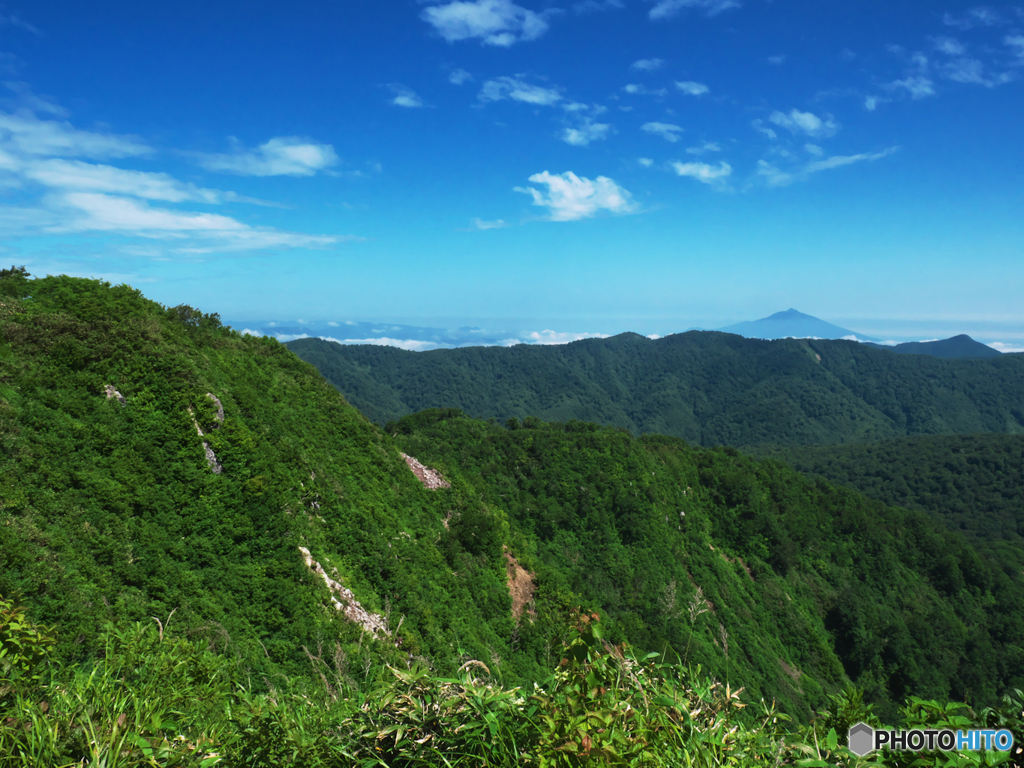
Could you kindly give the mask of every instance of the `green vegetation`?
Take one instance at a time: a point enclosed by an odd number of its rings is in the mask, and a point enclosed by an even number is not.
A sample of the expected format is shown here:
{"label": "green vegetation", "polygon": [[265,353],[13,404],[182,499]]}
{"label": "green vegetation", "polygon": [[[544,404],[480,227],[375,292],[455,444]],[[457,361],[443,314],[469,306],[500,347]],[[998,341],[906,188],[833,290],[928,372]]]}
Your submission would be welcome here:
{"label": "green vegetation", "polygon": [[[1021,752],[893,753],[888,751],[857,759],[842,745],[849,724],[862,721],[879,727],[883,724],[855,689],[833,697],[808,725],[796,726],[764,701],[751,711],[739,701],[739,691],[701,677],[699,671],[658,661],[654,653],[638,659],[627,645],[612,645],[602,639],[598,614],[576,614],[558,654],[561,658],[552,674],[528,691],[492,683],[486,665],[472,660],[453,677],[441,678],[420,667],[379,669],[376,677],[355,681],[341,666],[311,657],[313,677],[280,680],[267,692],[254,691],[234,660],[153,624],[105,629],[102,659],[74,671],[49,666],[45,683],[18,681],[12,702],[0,707],[0,764],[51,768],[173,766],[184,768],[295,766],[314,768],[413,766],[421,765],[572,768],[615,765],[652,768],[781,765],[814,766],[970,766],[1019,765]],[[964,706],[913,698],[901,709],[898,725],[907,728],[983,727],[1024,733],[1024,706],[1020,690],[993,707],[975,712]]]}
{"label": "green vegetation", "polygon": [[819,476],[857,490],[888,505],[929,512],[952,530],[960,531],[977,544],[991,549],[1001,541],[1011,546],[997,545],[1002,552],[1024,551],[1024,435],[955,435],[906,438],[863,445],[825,446],[763,450],[760,455],[782,459],[801,472]]}
{"label": "green vegetation", "polygon": [[[955,717],[1020,719],[1017,689],[1024,688],[1024,574],[916,510],[895,509],[822,479],[810,480],[776,461],[756,461],[731,448],[705,449],[668,436],[633,437],[624,429],[583,422],[479,421],[452,409],[431,409],[376,428],[314,370],[274,340],[242,336],[198,309],[157,305],[129,287],[63,277],[29,280],[22,270],[3,270],[0,281],[0,764],[51,765],[438,765],[575,765],[719,765],[802,760],[847,762],[837,740],[852,716],[917,723]],[[515,618],[507,580],[517,561],[537,586]],[[428,491],[409,469],[402,451],[441,473],[451,486]],[[333,608],[339,598],[370,631]]]}
{"label": "green vegetation", "polygon": [[347,346],[312,338],[290,342],[288,347],[314,366],[371,420],[379,424],[431,407],[456,407],[475,417],[504,420],[532,416],[554,421],[581,420],[627,428],[634,434],[654,433],[675,436],[704,446],[809,445],[874,441],[910,435],[972,433],[1024,434],[1024,355],[1007,355],[985,360],[951,360],[922,355],[897,354],[848,341],[792,340],[763,341],[715,332],[685,332],[653,341],[632,333],[605,339],[590,339],[562,346],[487,347],[413,352],[368,345]]}
{"label": "green vegetation", "polygon": [[[888,718],[907,695],[991,703],[1003,689],[1024,686],[1024,581],[1019,568],[1006,568],[981,556],[962,536],[946,530],[923,513],[891,508],[823,480],[811,481],[775,461],[756,462],[732,449],[699,449],[673,438],[650,436],[638,440],[621,431],[578,422],[544,424],[535,418],[503,427],[462,417],[458,412],[435,409],[387,425],[405,451],[474,487],[486,503],[505,509],[511,524],[514,551],[540,578],[538,612],[542,614],[544,595],[572,593],[607,612],[609,636],[651,651],[666,649],[728,681],[735,680],[801,718],[851,679]],[[707,614],[690,606],[706,599]]]}

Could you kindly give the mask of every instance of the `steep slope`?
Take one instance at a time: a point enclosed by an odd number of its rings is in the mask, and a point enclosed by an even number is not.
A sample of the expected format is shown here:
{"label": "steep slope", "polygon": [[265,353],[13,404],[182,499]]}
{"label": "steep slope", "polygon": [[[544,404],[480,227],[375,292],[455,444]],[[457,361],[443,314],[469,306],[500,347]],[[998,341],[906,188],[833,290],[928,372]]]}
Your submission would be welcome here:
{"label": "steep slope", "polygon": [[532,415],[547,420],[581,419],[630,429],[634,433],[661,433],[705,445],[801,445],[867,441],[911,435],[991,432],[1024,433],[1024,355],[1006,355],[988,360],[946,360],[924,355],[900,355],[848,341],[798,340],[763,341],[715,332],[690,332],[653,340],[629,333],[607,339],[590,339],[558,347],[522,346],[408,352],[392,348],[339,345],[313,338],[291,342],[288,347],[312,364],[370,419],[380,424],[428,407],[457,407],[476,417],[504,419]]}
{"label": "steep slope", "polygon": [[861,492],[886,504],[929,512],[952,530],[960,531],[974,541],[1011,543],[1024,557],[1024,435],[954,435],[913,437],[860,445],[806,447],[770,450],[762,454],[783,460],[805,474],[818,475]]}
{"label": "steep slope", "polygon": [[[30,281],[31,299],[2,298],[0,387],[0,552],[0,594],[23,593],[38,621],[59,626],[65,661],[86,659],[105,621],[171,619],[246,657],[257,679],[276,670],[308,671],[306,649],[339,642],[355,663],[366,654],[371,638],[332,607],[337,596],[307,564],[300,547],[390,628],[390,638],[380,633],[375,653],[405,659],[409,654],[431,656],[440,671],[458,666],[460,654],[512,656],[507,643],[513,629],[500,545],[457,574],[434,543],[444,532],[442,518],[452,504],[423,487],[393,446],[309,366],[272,340],[244,337],[220,326],[218,318],[184,307],[167,310],[131,289],[63,277]],[[501,523],[482,512],[484,522]]]}
{"label": "steep slope", "polygon": [[[623,433],[579,422],[545,424],[533,418],[511,429],[464,418],[458,412],[437,410],[406,417],[393,425],[402,446],[450,475],[464,478],[486,501],[507,511],[520,559],[539,577],[538,612],[543,617],[554,595],[573,592],[607,613],[615,636],[628,637],[640,647],[672,650],[723,679],[730,678],[781,701],[787,710],[797,714],[845,677],[853,681],[886,709],[907,695],[987,701],[1002,687],[1024,681],[1024,577],[1012,560],[985,559],[960,535],[942,529],[924,513],[888,508],[853,491],[806,479],[778,463],[753,461],[732,449],[696,449],[679,440],[655,436],[636,440]],[[701,593],[709,611],[700,617]]]}

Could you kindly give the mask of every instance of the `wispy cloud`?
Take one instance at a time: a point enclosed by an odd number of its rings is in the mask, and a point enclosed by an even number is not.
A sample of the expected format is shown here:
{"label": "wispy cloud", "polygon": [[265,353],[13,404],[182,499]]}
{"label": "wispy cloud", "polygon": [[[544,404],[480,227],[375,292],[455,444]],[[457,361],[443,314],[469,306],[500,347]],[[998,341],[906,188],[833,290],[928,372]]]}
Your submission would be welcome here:
{"label": "wispy cloud", "polygon": [[988,7],[980,6],[968,10],[964,14],[956,16],[947,12],[943,14],[943,21],[945,25],[963,30],[967,30],[981,26],[992,26],[1001,23],[1002,19],[999,13]]}
{"label": "wispy cloud", "polygon": [[424,106],[422,99],[411,89],[401,84],[389,84],[389,87],[394,94],[391,104],[406,108],[419,108]]}
{"label": "wispy cloud", "polygon": [[765,179],[767,185],[775,187],[786,186],[796,181],[803,180],[815,173],[862,162],[872,162],[888,156],[898,151],[899,147],[891,147],[875,153],[861,153],[853,155],[838,155],[811,162],[791,170],[783,170],[763,159],[758,162],[757,175]]}
{"label": "wispy cloud", "polygon": [[1017,56],[1024,62],[1024,35],[1018,35],[1009,35],[1004,38],[1003,42],[1013,50],[1013,53]]}
{"label": "wispy cloud", "polygon": [[620,9],[624,7],[622,0],[580,0],[579,2],[575,2],[572,7],[575,12],[579,14],[593,12],[598,12],[607,11],[613,9]]}
{"label": "wispy cloud", "polygon": [[772,140],[777,139],[777,133],[772,129],[764,125],[763,121],[759,118],[752,121],[752,127]]}
{"label": "wispy cloud", "polygon": [[40,119],[29,111],[21,111],[15,114],[0,112],[0,144],[19,153],[37,156],[82,157],[97,159],[135,157],[149,154],[153,150],[136,137],[99,132],[84,131],[73,128],[68,122]]}
{"label": "wispy cloud", "polygon": [[711,152],[719,152],[721,149],[718,143],[706,141],[699,145],[687,148],[685,152],[695,155],[702,155]]}
{"label": "wispy cloud", "polygon": [[777,66],[782,64],[786,61],[787,57],[786,55],[775,55],[767,57],[766,61],[769,63]]}
{"label": "wispy cloud", "polygon": [[648,122],[641,126],[641,130],[651,134],[660,136],[666,140],[673,143],[679,141],[680,135],[684,129],[677,125],[659,122]]}
{"label": "wispy cloud", "polygon": [[[912,99],[917,100],[933,96],[936,92],[933,81],[930,76],[929,65],[929,60],[924,54],[917,52],[911,56],[911,65],[904,73],[904,77],[888,83],[882,87],[891,92],[905,91]],[[893,50],[899,54],[900,50]]]}
{"label": "wispy cloud", "polygon": [[671,165],[679,176],[692,178],[700,182],[719,189],[725,189],[726,181],[732,172],[731,166],[723,161],[716,166],[701,162],[689,162],[685,163],[676,161]]}
{"label": "wispy cloud", "polygon": [[794,108],[788,114],[780,111],[774,111],[769,117],[770,122],[786,129],[795,134],[801,133],[814,138],[832,137],[841,128],[829,114],[823,119],[810,112],[802,112]]}
{"label": "wispy cloud", "polygon": [[38,36],[42,36],[42,31],[30,23],[13,14],[6,15],[0,13],[0,26],[8,25],[14,27],[26,30]]}
{"label": "wispy cloud", "polygon": [[710,89],[706,84],[693,81],[676,81],[675,86],[682,92],[689,95],[698,96],[708,93]]}
{"label": "wispy cloud", "polygon": [[571,171],[556,176],[545,171],[530,176],[529,181],[548,187],[546,193],[532,187],[516,187],[515,191],[531,195],[534,205],[548,208],[550,221],[572,221],[591,217],[603,211],[618,214],[634,213],[640,208],[632,200],[631,194],[608,177],[600,176],[593,180],[578,176]]}
{"label": "wispy cloud", "polygon": [[565,344],[589,338],[609,338],[611,334],[606,334],[590,332],[559,332],[549,329],[537,332],[531,332],[525,336],[529,343],[540,345],[558,345]]}
{"label": "wispy cloud", "polygon": [[660,69],[665,63],[663,59],[657,58],[651,58],[647,59],[640,59],[631,63],[631,69],[642,71],[654,71]]}
{"label": "wispy cloud", "polygon": [[450,72],[448,78],[449,82],[455,85],[461,85],[467,82],[473,81],[473,76],[466,70],[459,68]]}
{"label": "wispy cloud", "polygon": [[472,227],[460,230],[461,231],[485,231],[495,229],[505,228],[511,225],[500,219],[491,221],[475,218],[472,221]]}
{"label": "wispy cloud", "polygon": [[642,166],[648,168],[652,167],[654,163],[653,159],[649,158],[639,158],[638,163]]}
{"label": "wispy cloud", "polygon": [[485,81],[478,95],[479,100],[486,102],[493,102],[508,99],[525,103],[543,106],[550,106],[559,101],[562,97],[559,89],[542,87],[525,82],[520,76],[515,77],[504,76]]}
{"label": "wispy cloud", "polygon": [[627,84],[621,89],[625,92],[632,95],[643,95],[664,96],[666,93],[666,89],[662,88],[656,89],[650,89],[641,84]]}
{"label": "wispy cloud", "polygon": [[649,13],[650,18],[656,20],[669,18],[686,9],[694,9],[703,10],[709,17],[728,9],[741,7],[741,3],[737,0],[656,0],[656,4]]}
{"label": "wispy cloud", "polygon": [[227,202],[265,203],[230,192],[205,188],[176,179],[168,174],[119,168],[109,164],[83,161],[80,157],[110,159],[152,154],[150,149],[136,138],[78,130],[65,121],[43,120],[25,111],[14,115],[0,111],[0,170],[8,182],[19,186],[30,201],[20,206],[0,205],[0,236],[24,236],[99,233],[166,243],[166,247],[155,249],[126,242],[121,250],[123,255],[151,256],[184,255],[269,248],[318,247],[358,238],[300,234],[246,224],[227,215],[167,207],[185,203],[217,205]]}
{"label": "wispy cloud", "polygon": [[606,139],[612,131],[612,125],[605,123],[597,123],[588,117],[582,117],[576,126],[565,128],[562,135],[562,140],[573,146],[585,146],[594,141]]}
{"label": "wispy cloud", "polygon": [[269,140],[254,150],[248,150],[238,147],[235,152],[222,154],[197,154],[198,163],[208,170],[239,175],[260,177],[284,175],[289,176],[311,176],[338,163],[339,158],[330,144],[317,144],[298,137],[278,137]]}
{"label": "wispy cloud", "polygon": [[945,54],[955,56],[959,56],[966,53],[966,48],[961,42],[954,38],[946,36],[939,36],[932,38],[933,47],[938,51]]}
{"label": "wispy cloud", "polygon": [[508,47],[520,41],[534,40],[544,34],[549,28],[545,16],[524,8],[508,0],[475,0],[450,2],[425,9],[421,14],[421,18],[431,24],[444,39],[451,42],[477,38],[485,45]]}

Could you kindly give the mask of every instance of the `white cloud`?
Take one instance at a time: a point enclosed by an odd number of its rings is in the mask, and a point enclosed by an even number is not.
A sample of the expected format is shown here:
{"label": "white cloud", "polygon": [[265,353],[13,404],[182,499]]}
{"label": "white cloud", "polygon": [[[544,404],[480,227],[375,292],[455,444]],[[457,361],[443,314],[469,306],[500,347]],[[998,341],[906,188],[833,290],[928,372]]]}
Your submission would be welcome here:
{"label": "white cloud", "polygon": [[1005,37],[1003,41],[1009,47],[1017,49],[1013,52],[1024,61],[1024,35],[1017,35],[1010,35]]}
{"label": "white cloud", "polygon": [[6,81],[2,84],[16,95],[16,104],[31,113],[41,113],[48,114],[58,117],[68,117],[70,113],[66,109],[43,97],[38,96],[32,92],[31,88],[28,83],[17,81]]}
{"label": "white cloud", "polygon": [[474,79],[472,75],[465,70],[460,68],[461,69],[456,69],[449,73],[449,82],[455,85],[461,85]]}
{"label": "white cloud", "polygon": [[897,151],[898,147],[892,147],[880,152],[874,153],[863,153],[854,155],[842,156],[833,156],[823,160],[813,162],[807,165],[805,172],[812,173],[848,165],[859,162],[866,161],[874,161],[888,156]]}
{"label": "white cloud", "polygon": [[820,138],[834,136],[841,126],[832,119],[831,115],[827,115],[824,120],[810,112],[802,112],[794,108],[787,114],[780,111],[774,111],[769,117],[769,121],[794,133],[802,133],[815,138]]}
{"label": "white cloud", "polygon": [[27,164],[21,169],[24,176],[49,187],[128,195],[147,199],[174,202],[194,201],[215,204],[220,202],[225,194],[181,182],[166,174],[125,170],[111,166],[58,159],[51,159]]}
{"label": "white cloud", "polygon": [[944,24],[963,30],[967,30],[979,26],[991,26],[1000,23],[1001,19],[998,13],[987,7],[976,7],[969,10],[960,17],[954,16],[948,12],[944,13],[943,20]]}
{"label": "white cloud", "polygon": [[316,247],[359,238],[310,235],[286,232],[270,228],[253,227],[226,216],[215,214],[188,212],[152,207],[141,201],[118,196],[88,192],[72,192],[53,197],[47,201],[54,212],[61,215],[43,231],[58,233],[108,232],[144,238],[178,240],[177,252],[194,254],[279,247]]}
{"label": "white cloud", "polygon": [[335,321],[329,321],[326,325],[333,327],[340,327],[339,323]]}
{"label": "white cloud", "polygon": [[791,183],[795,180],[795,175],[782,171],[775,166],[762,159],[758,161],[758,167],[757,174],[765,178],[768,185],[773,187],[780,186],[785,186]]}
{"label": "white cloud", "polygon": [[72,157],[84,157],[96,159],[133,157],[149,154],[152,150],[136,137],[77,130],[68,123],[39,119],[28,110],[12,113],[0,112],[0,147],[29,156]]}
{"label": "white cloud", "polygon": [[580,333],[568,332],[557,332],[551,329],[547,329],[542,331],[529,333],[526,337],[530,343],[541,345],[558,345],[565,344],[589,338],[609,338],[610,334],[595,333],[587,332]]}
{"label": "white cloud", "polygon": [[960,42],[954,38],[946,36],[931,38],[935,49],[945,54],[958,56],[963,55],[966,51],[965,46]]}
{"label": "white cloud", "polygon": [[953,81],[966,84],[975,84],[990,88],[1009,82],[1014,78],[1008,73],[996,73],[990,76],[986,75],[984,63],[976,59],[963,57],[947,62],[940,66],[941,73]]}
{"label": "white cloud", "polygon": [[891,147],[877,153],[865,153],[843,156],[834,156],[821,160],[814,161],[792,171],[783,171],[776,166],[762,159],[758,161],[757,175],[763,177],[768,185],[773,187],[786,186],[797,181],[807,179],[811,174],[866,161],[871,162],[888,156],[898,151],[898,147]]}
{"label": "white cloud", "polygon": [[590,118],[583,118],[577,127],[568,127],[563,131],[562,140],[573,146],[585,146],[593,141],[602,140],[608,137],[612,128],[610,124],[593,122]]}
{"label": "white cloud", "polygon": [[721,149],[718,143],[705,141],[700,145],[687,148],[685,152],[695,155],[702,155],[711,152],[719,152]]}
{"label": "white cloud", "polygon": [[706,163],[698,162],[681,163],[677,161],[671,165],[679,176],[689,177],[708,185],[720,188],[724,188],[727,178],[733,173],[730,165],[722,160],[717,167]]}
{"label": "white cloud", "polygon": [[42,36],[42,32],[32,24],[23,20],[16,15],[10,14],[12,15],[0,15],[0,26],[9,25],[24,29],[38,36]]}
{"label": "white cloud", "polygon": [[868,111],[875,111],[880,100],[877,96],[872,96],[870,95],[865,98],[864,104],[864,108]]}
{"label": "white cloud", "polygon": [[654,71],[660,69],[665,63],[663,59],[657,58],[650,58],[648,59],[642,59],[635,61],[631,64],[631,69],[643,71]]}
{"label": "white cloud", "polygon": [[639,158],[638,161],[641,165],[648,168],[652,166],[654,162],[651,158]]}
{"label": "white cloud", "polygon": [[[890,91],[905,90],[915,101],[935,94],[934,84],[929,75],[929,60],[924,54],[917,52],[911,56],[912,66],[904,73],[904,77],[884,85],[883,87]],[[900,54],[903,50],[896,47],[889,47],[895,53]]]}
{"label": "white cloud", "polygon": [[890,90],[906,90],[913,100],[922,99],[935,94],[934,83],[927,75],[912,74],[901,79],[893,81],[883,86]]}
{"label": "white cloud", "polygon": [[804,145],[805,150],[812,155],[819,156],[823,155],[824,151],[820,146],[809,143]]}
{"label": "white cloud", "polygon": [[728,9],[740,7],[741,3],[736,0],[658,0],[649,13],[650,19],[665,19],[675,15],[684,9],[695,8],[704,10],[707,15],[711,16]]}
{"label": "white cloud", "polygon": [[773,140],[777,139],[777,134],[773,129],[766,127],[761,119],[756,119],[751,123],[755,130],[766,135],[769,139]]}
{"label": "white cloud", "polygon": [[571,171],[557,176],[546,171],[529,176],[529,181],[548,186],[547,195],[532,187],[516,187],[515,191],[531,195],[534,204],[549,209],[551,221],[572,221],[591,217],[602,211],[620,214],[632,213],[638,210],[638,206],[631,200],[631,194],[608,177],[598,176],[596,180],[578,177]]}
{"label": "white cloud", "polygon": [[475,38],[479,38],[483,44],[501,47],[508,47],[519,41],[535,40],[547,31],[548,25],[543,15],[524,8],[508,0],[475,0],[474,2],[458,1],[428,8],[421,13],[421,18],[431,24],[445,40],[452,42]]}
{"label": "white cloud", "polygon": [[364,344],[382,346],[391,346],[410,351],[424,351],[439,347],[440,345],[434,342],[409,339],[404,340],[386,337],[359,339],[338,339],[330,337],[322,336],[319,338],[329,341],[347,345],[358,344]]}
{"label": "white cloud", "polygon": [[1017,343],[992,342],[987,345],[1003,353],[1024,353],[1024,345]]}
{"label": "white cloud", "polygon": [[646,336],[648,339],[655,340],[659,340],[657,339],[664,338],[659,334],[653,333]]}
{"label": "white cloud", "polygon": [[676,81],[675,86],[685,94],[697,96],[705,94],[709,92],[709,87],[705,84],[693,81]]}
{"label": "white cloud", "polygon": [[239,150],[230,154],[203,154],[198,156],[199,163],[207,170],[249,176],[311,176],[338,163],[339,159],[333,147],[327,144],[315,144],[297,137],[278,137],[269,140],[253,151]]}
{"label": "white cloud", "polygon": [[573,10],[577,13],[597,12],[609,10],[613,8],[619,9],[624,7],[622,0],[581,0],[573,4]]}
{"label": "white cloud", "polygon": [[655,89],[650,89],[643,85],[639,84],[628,84],[622,88],[623,91],[632,95],[643,95],[664,96],[666,92],[665,88]]}
{"label": "white cloud", "polygon": [[473,227],[471,231],[483,231],[502,228],[509,226],[505,221],[500,219],[492,221],[484,220],[480,218],[474,218],[472,221]]}
{"label": "white cloud", "polygon": [[661,137],[670,142],[675,143],[680,139],[679,135],[683,130],[680,126],[672,124],[657,122],[648,122],[641,126],[641,130]]}
{"label": "white cloud", "polygon": [[411,89],[401,84],[390,84],[389,87],[395,95],[391,102],[393,105],[408,108],[419,108],[424,106],[422,99]]}
{"label": "white cloud", "polygon": [[502,76],[485,82],[482,87],[478,97],[481,101],[490,102],[508,99],[541,106],[549,106],[554,104],[563,97],[557,88],[546,88],[530,84],[517,77]]}
{"label": "white cloud", "polygon": [[768,63],[775,65],[780,65],[784,63],[787,57],[786,55],[774,55],[767,58]]}

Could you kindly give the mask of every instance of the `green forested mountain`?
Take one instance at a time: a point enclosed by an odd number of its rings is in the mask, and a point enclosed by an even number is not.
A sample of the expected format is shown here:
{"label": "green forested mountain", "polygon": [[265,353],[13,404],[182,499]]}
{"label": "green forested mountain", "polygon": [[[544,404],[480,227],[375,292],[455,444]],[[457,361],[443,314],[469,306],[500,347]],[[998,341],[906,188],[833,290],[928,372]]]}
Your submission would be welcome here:
{"label": "green forested mountain", "polygon": [[820,476],[862,492],[889,505],[927,511],[953,530],[962,532],[972,540],[990,546],[1002,541],[1005,551],[1016,549],[1024,560],[1024,435],[952,435],[912,437],[859,445],[818,446],[768,449],[760,454],[782,459],[803,473]]}
{"label": "green forested mountain", "polygon": [[920,434],[1024,433],[1024,355],[1008,355],[986,360],[947,360],[925,355],[899,355],[847,341],[790,339],[765,341],[712,332],[690,332],[651,340],[632,333],[556,346],[483,347],[415,352],[368,345],[347,346],[316,339],[294,340],[288,347],[313,365],[371,420],[380,424],[429,407],[456,407],[475,417],[504,419],[531,415],[547,420],[581,419],[630,429],[634,434],[653,433],[676,436],[701,445],[802,445],[863,442]]}
{"label": "green forested mountain", "polygon": [[[280,675],[310,675],[309,658],[333,653],[356,682],[382,663],[424,664],[445,675],[476,659],[505,683],[529,682],[556,665],[573,606],[602,614],[607,638],[677,659],[744,690],[745,700],[773,699],[804,721],[831,694],[854,682],[887,714],[909,694],[986,704],[1008,688],[1024,686],[1024,586],[1019,568],[1004,568],[920,512],[895,509],[824,480],[810,481],[779,463],[754,461],[731,449],[704,450],[667,437],[633,438],[624,430],[574,421],[546,424],[534,418],[501,426],[440,409],[402,418],[385,434],[357,412],[311,367],[273,340],[244,337],[220,325],[218,318],[187,307],[163,308],[132,289],[61,276],[26,282],[4,273],[0,289],[0,596],[17,595],[35,621],[57,626],[59,659],[80,665],[98,657],[105,624],[159,621],[234,656],[251,681],[272,687]],[[506,553],[532,574],[536,588],[518,621],[512,616]],[[358,601],[379,629],[372,635],[331,608],[337,598]],[[440,472],[451,486],[428,490],[412,473],[401,451]],[[330,589],[299,548],[354,595]]]}

